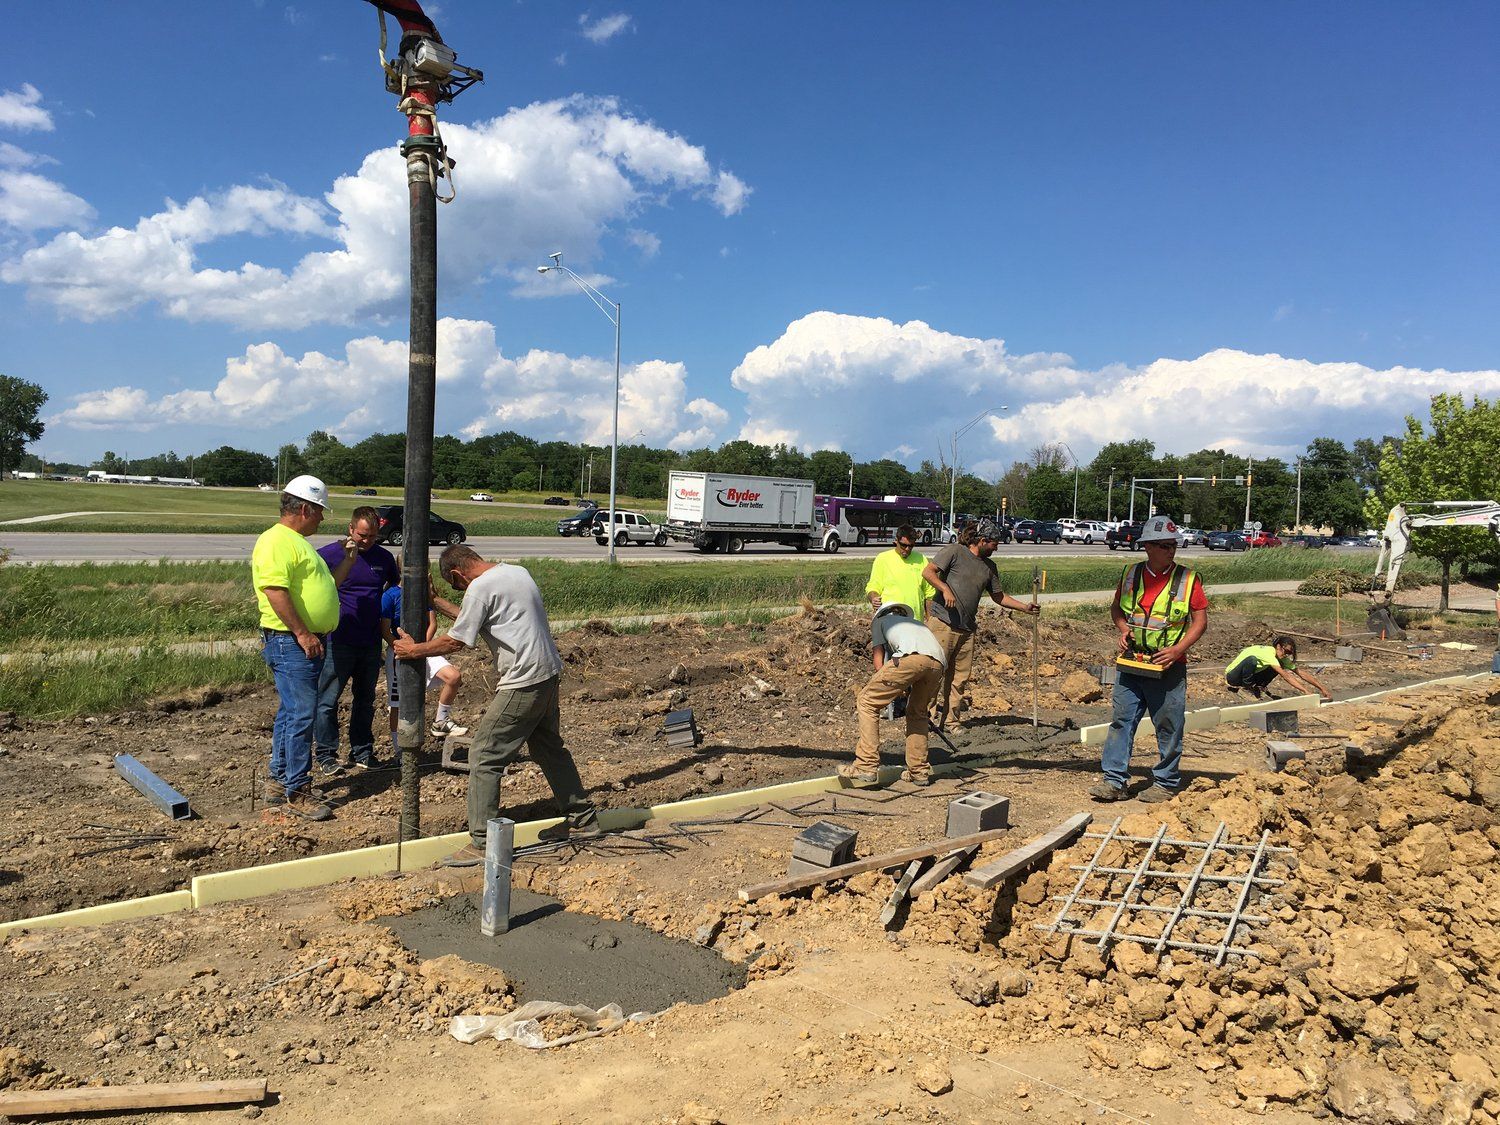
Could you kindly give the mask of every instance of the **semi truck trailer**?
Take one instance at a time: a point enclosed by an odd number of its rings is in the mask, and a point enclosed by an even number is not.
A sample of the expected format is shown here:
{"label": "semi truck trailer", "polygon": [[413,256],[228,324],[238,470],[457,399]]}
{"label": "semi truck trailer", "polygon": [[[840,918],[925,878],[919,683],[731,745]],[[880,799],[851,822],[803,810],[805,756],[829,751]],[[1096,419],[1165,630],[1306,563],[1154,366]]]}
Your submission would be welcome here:
{"label": "semi truck trailer", "polygon": [[815,544],[814,504],[815,488],[812,480],[676,471],[670,473],[665,533],[673,541],[686,542],[705,553],[720,551],[738,554],[748,542],[775,542],[803,552]]}

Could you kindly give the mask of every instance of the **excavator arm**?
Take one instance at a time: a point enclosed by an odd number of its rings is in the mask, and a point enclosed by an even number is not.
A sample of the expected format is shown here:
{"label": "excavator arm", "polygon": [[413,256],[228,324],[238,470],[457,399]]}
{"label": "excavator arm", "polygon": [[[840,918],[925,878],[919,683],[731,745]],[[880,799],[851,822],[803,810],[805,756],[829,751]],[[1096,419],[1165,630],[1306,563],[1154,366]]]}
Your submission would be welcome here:
{"label": "excavator arm", "polygon": [[1369,628],[1383,636],[1398,637],[1404,635],[1390,611],[1391,602],[1410,543],[1412,532],[1421,529],[1452,527],[1485,527],[1500,543],[1500,505],[1492,500],[1440,501],[1397,505],[1391,509],[1382,536],[1374,576],[1378,583],[1384,577],[1383,588],[1372,591]]}

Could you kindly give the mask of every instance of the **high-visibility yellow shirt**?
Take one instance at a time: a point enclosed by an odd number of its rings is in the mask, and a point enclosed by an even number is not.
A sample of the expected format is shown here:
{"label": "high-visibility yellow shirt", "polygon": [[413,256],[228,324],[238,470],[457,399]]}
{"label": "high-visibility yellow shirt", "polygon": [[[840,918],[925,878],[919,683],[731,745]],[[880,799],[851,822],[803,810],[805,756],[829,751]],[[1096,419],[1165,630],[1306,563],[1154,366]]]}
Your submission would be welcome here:
{"label": "high-visibility yellow shirt", "polygon": [[871,574],[865,589],[866,594],[875,593],[880,596],[882,604],[902,603],[911,608],[915,617],[919,619],[923,616],[927,600],[936,594],[935,588],[921,576],[929,560],[915,549],[905,559],[893,548],[878,554],[873,561]]}
{"label": "high-visibility yellow shirt", "polygon": [[337,588],[328,566],[303,535],[278,522],[259,536],[252,553],[252,579],[259,610],[261,627],[285,631],[287,625],[277,616],[264,592],[268,586],[287,589],[294,609],[308,629],[315,634],[327,634],[339,625],[340,610]]}

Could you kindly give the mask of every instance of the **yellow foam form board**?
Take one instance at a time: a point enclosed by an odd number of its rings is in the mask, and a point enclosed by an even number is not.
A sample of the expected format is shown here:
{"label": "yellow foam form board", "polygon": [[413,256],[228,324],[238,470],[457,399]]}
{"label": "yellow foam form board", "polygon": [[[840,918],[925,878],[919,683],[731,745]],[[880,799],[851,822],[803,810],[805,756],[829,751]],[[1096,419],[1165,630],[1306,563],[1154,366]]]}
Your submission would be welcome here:
{"label": "yellow foam form board", "polygon": [[0,924],[0,938],[23,931],[101,925],[112,922],[161,915],[193,908],[192,894],[187,889],[150,896],[120,901],[28,918]]}
{"label": "yellow foam form board", "polygon": [[1253,713],[1269,711],[1297,711],[1315,709],[1320,705],[1320,697],[1314,694],[1309,694],[1220,708],[1221,722],[1241,721]]}

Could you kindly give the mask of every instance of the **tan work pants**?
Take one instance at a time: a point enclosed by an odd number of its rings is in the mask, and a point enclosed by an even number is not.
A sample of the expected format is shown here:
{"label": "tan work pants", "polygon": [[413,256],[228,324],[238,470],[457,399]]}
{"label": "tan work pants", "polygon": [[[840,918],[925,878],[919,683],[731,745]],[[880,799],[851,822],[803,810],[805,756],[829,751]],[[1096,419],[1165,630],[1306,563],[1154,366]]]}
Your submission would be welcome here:
{"label": "tan work pants", "polygon": [[955,729],[959,724],[962,701],[972,675],[975,634],[952,629],[940,619],[930,614],[925,622],[945,651],[947,664],[937,697],[941,705],[946,700],[944,729]]}
{"label": "tan work pants", "polygon": [[906,713],[905,759],[907,768],[915,780],[926,779],[930,770],[928,756],[929,707],[941,679],[942,666],[936,659],[922,655],[909,655],[887,663],[873,675],[857,696],[859,739],[855,754],[854,771],[860,773],[875,773],[879,767],[879,712],[890,703],[909,694]]}

